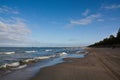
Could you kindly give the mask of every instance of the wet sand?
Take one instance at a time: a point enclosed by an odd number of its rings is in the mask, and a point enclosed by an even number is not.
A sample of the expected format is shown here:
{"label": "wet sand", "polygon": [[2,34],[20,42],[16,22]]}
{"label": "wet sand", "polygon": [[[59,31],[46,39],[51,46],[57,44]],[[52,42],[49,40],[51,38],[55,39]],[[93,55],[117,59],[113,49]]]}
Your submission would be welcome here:
{"label": "wet sand", "polygon": [[70,61],[72,60],[72,62],[66,62],[58,64],[54,66],[47,67],[40,70],[31,80],[120,80],[120,48],[110,49],[112,48],[87,48],[86,51],[87,49],[89,53],[88,54],[85,58],[66,58],[63,60]]}

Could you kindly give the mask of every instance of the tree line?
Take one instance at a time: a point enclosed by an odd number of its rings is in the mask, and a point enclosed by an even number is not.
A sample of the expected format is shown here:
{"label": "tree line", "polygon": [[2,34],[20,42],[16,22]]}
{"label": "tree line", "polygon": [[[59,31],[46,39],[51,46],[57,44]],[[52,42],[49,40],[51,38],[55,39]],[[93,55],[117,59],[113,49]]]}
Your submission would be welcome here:
{"label": "tree line", "polygon": [[91,45],[88,46],[91,47],[120,47],[120,27],[117,33],[117,36],[116,37],[112,35],[109,36],[109,37],[102,40]]}

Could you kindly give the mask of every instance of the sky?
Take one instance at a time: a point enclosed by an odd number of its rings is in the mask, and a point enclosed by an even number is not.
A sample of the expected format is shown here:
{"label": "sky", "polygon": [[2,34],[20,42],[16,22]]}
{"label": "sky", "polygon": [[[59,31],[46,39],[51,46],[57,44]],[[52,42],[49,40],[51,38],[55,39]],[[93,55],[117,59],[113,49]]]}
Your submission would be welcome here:
{"label": "sky", "polygon": [[5,47],[55,47],[82,46],[86,46],[101,40],[112,35],[116,36],[117,31],[120,27],[120,0],[0,0],[0,46]]}

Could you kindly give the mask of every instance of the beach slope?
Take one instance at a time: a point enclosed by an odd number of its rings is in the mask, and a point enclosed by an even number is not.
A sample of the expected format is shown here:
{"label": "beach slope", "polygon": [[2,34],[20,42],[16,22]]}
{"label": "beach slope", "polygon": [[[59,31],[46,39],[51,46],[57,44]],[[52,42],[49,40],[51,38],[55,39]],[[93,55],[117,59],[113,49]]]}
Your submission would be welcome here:
{"label": "beach slope", "polygon": [[72,60],[72,62],[66,62],[58,64],[54,66],[44,68],[39,71],[38,74],[37,74],[30,80],[120,80],[120,50],[119,48],[114,49],[108,48],[87,48],[86,50],[89,52],[88,55],[87,54],[85,58],[66,58],[63,60],[67,61]]}

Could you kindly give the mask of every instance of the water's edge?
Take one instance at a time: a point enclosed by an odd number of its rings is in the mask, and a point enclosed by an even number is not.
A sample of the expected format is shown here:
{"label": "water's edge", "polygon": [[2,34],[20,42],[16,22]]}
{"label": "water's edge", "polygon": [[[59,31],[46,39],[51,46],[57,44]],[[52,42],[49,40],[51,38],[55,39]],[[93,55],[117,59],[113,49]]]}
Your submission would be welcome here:
{"label": "water's edge", "polygon": [[11,71],[7,70],[9,71],[4,75],[0,76],[0,80],[10,80],[8,79],[15,80],[28,80],[32,78],[39,70],[45,67],[51,66],[61,63],[66,62],[62,59],[67,58],[84,58],[87,53],[86,51],[84,52],[83,52],[80,54],[71,54],[63,55],[60,57],[51,58],[44,60],[36,62],[38,63],[31,64],[28,66],[24,68],[16,70]]}

